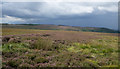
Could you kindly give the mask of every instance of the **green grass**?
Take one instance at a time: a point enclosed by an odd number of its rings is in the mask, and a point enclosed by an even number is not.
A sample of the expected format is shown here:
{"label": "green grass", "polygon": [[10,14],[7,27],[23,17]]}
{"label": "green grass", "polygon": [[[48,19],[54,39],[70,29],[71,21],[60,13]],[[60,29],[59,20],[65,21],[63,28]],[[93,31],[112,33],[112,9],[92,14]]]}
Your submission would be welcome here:
{"label": "green grass", "polygon": [[[55,66],[66,67],[64,66],[71,67],[77,66],[98,67],[116,67],[118,63],[118,58],[117,60],[118,55],[117,46],[117,41],[116,37],[111,38],[113,39],[107,37],[107,39],[102,39],[94,40],[86,44],[82,43],[72,43],[72,45],[71,46],[67,45],[62,45],[61,43],[57,50],[49,50],[51,49],[55,49],[53,44],[52,41],[44,39],[40,39],[34,44],[33,48],[29,47],[30,45],[31,44],[23,43],[11,43],[5,44],[2,46],[2,50],[4,54],[7,53],[11,52],[15,53],[14,52],[18,53],[18,57],[17,55],[16,60],[10,60],[8,63],[4,64],[3,62],[3,66],[6,65],[10,65],[8,66],[15,67],[24,66],[23,64],[27,64],[27,66],[32,66],[30,65],[34,64],[33,67],[35,64],[42,63],[43,65],[44,66],[49,66],[53,64]],[[27,52],[28,52],[28,54],[24,54]],[[10,57],[8,58],[14,58],[12,57],[14,56]],[[48,57],[50,58],[51,56],[51,59],[48,59]],[[21,61],[23,60],[27,62],[25,62]],[[45,65],[45,63],[49,63],[47,64]],[[110,39],[112,40],[109,40]],[[22,59],[23,58],[25,59]],[[22,63],[22,66],[21,64]]]}
{"label": "green grass", "polygon": [[9,43],[7,44],[2,45],[2,52],[16,52],[25,51],[29,48],[27,46],[30,44],[20,43]]}
{"label": "green grass", "polygon": [[33,44],[32,43],[32,48],[36,49],[40,49],[39,50],[41,49],[46,50],[52,50],[53,45],[52,47],[52,41],[48,40],[38,39],[38,41]]}
{"label": "green grass", "polygon": [[[120,52],[118,49],[118,37],[116,36],[99,36],[102,38],[98,39],[93,39],[90,41],[86,43],[74,42],[69,43],[65,44],[59,43],[54,43],[54,41],[46,38],[47,39],[43,39],[40,37],[21,37],[20,42],[16,43],[15,42],[7,43],[2,44],[2,50],[1,48],[3,54],[2,59],[3,57],[2,65],[3,63],[3,67],[9,67],[13,68],[18,67],[54,67],[93,67],[91,68],[100,67],[102,68],[107,67],[119,67],[118,64],[118,53],[120,53]],[[27,40],[35,40],[35,42],[23,42]],[[19,34],[18,30],[15,34]],[[6,34],[4,33],[4,35],[8,35]],[[23,33],[26,32],[25,30]],[[11,34],[13,33],[8,33]]]}

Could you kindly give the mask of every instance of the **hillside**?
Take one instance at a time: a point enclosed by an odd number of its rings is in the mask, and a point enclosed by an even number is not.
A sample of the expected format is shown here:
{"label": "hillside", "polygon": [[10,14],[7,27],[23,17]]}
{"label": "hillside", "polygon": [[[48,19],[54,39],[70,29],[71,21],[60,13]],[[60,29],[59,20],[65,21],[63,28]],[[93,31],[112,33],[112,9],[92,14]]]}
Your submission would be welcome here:
{"label": "hillside", "polygon": [[[42,68],[49,67],[87,67],[93,69],[101,68],[100,69],[115,67],[115,68],[120,67],[119,65],[118,67],[118,53],[120,53],[120,52],[118,49],[118,41],[119,41],[118,37],[116,33],[103,33],[93,32],[69,31],[59,30],[61,31],[55,30],[48,30],[30,29],[25,29],[7,28],[3,28],[2,31],[2,46],[0,49],[1,52],[2,50],[2,55],[0,59],[2,59],[2,61],[3,69],[20,68],[20,69],[23,68],[39,68],[44,67]],[[27,27],[26,24],[24,28]],[[63,28],[66,29],[66,27]]]}
{"label": "hillside", "polygon": [[117,33],[119,32],[111,29],[105,28],[89,27],[83,27],[69,26],[59,25],[55,25],[41,24],[3,24],[2,27],[5,28],[13,28],[26,29],[35,29],[48,30],[60,30],[73,31],[80,31],[93,32],[98,32],[111,33]]}

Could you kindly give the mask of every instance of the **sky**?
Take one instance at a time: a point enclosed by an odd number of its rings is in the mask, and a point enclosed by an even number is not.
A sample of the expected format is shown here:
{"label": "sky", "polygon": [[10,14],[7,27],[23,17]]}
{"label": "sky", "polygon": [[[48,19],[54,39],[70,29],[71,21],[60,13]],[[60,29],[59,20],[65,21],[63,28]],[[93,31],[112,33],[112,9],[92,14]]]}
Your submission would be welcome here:
{"label": "sky", "polygon": [[61,2],[54,2],[56,1],[51,2],[47,2],[46,0],[39,2],[8,2],[6,1],[6,2],[0,3],[0,8],[2,5],[2,18],[1,17],[0,20],[2,19],[2,24],[3,23],[18,24],[47,24],[64,25],[74,26],[87,27],[103,27],[107,28],[114,29],[116,30],[118,27],[118,2],[112,2],[112,0],[107,2],[76,2],[78,1],[73,2],[69,2],[66,0],[66,2],[57,0]]}

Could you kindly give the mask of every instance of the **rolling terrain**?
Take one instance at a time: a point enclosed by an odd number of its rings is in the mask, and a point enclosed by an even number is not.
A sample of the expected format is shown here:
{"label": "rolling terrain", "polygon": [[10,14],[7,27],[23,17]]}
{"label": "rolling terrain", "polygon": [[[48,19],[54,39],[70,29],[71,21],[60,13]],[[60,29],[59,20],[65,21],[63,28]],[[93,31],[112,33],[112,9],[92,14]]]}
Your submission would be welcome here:
{"label": "rolling terrain", "polygon": [[[118,53],[120,52],[118,49],[118,34],[116,33],[110,33],[92,32],[88,31],[90,32],[77,31],[74,29],[79,29],[76,27],[65,26],[47,25],[3,25],[2,32],[2,50],[2,57],[3,61],[2,62],[3,68],[21,68],[34,67],[32,68],[41,67],[87,67],[96,68],[101,67],[99,68],[112,67],[119,67],[118,62],[119,64],[118,57]],[[72,29],[72,30],[68,30],[68,29]]]}
{"label": "rolling terrain", "polygon": [[59,25],[55,25],[41,24],[3,24],[2,27],[5,28],[13,28],[26,29],[34,29],[47,30],[60,30],[73,31],[80,31],[93,32],[98,32],[111,33],[118,33],[118,31],[106,28],[102,28],[92,27],[84,27],[70,26]]}

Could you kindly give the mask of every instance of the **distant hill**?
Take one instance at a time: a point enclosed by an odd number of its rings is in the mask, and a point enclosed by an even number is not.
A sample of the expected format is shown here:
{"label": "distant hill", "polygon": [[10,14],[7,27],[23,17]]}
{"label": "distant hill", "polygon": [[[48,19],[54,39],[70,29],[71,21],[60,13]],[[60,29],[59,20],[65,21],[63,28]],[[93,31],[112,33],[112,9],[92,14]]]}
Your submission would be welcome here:
{"label": "distant hill", "polygon": [[55,25],[41,24],[2,24],[2,27],[5,28],[14,28],[27,29],[35,29],[48,30],[61,30],[74,31],[80,31],[93,32],[98,32],[111,33],[118,33],[118,31],[106,28],[90,27],[83,27],[69,26],[59,25]]}

